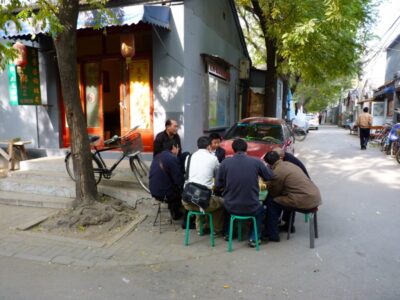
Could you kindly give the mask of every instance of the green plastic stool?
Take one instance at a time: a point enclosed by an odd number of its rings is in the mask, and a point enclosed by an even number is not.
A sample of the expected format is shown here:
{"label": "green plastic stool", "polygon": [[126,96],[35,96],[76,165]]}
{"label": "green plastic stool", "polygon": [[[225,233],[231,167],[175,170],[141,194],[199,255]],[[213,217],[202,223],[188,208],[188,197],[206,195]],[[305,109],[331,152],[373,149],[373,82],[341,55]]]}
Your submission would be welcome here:
{"label": "green plastic stool", "polygon": [[241,222],[244,220],[248,220],[252,219],[255,233],[256,251],[259,251],[259,246],[258,233],[256,219],[254,216],[240,216],[231,214],[230,223],[229,235],[228,252],[232,252],[232,247],[233,229],[234,221],[238,219],[238,240],[241,241],[242,237],[242,227]]}
{"label": "green plastic stool", "polygon": [[190,230],[189,228],[190,218],[192,215],[196,215],[200,216],[200,236],[204,235],[203,234],[203,220],[205,215],[208,215],[209,219],[210,233],[210,242],[212,247],[214,247],[215,243],[214,242],[214,228],[212,214],[210,213],[197,211],[193,211],[189,210],[187,215],[186,224],[185,237],[185,241],[184,243],[187,247],[189,244],[189,238]]}
{"label": "green plastic stool", "polygon": [[308,222],[310,218],[309,213],[305,213],[307,214],[304,214],[304,219],[305,223],[309,223]]}

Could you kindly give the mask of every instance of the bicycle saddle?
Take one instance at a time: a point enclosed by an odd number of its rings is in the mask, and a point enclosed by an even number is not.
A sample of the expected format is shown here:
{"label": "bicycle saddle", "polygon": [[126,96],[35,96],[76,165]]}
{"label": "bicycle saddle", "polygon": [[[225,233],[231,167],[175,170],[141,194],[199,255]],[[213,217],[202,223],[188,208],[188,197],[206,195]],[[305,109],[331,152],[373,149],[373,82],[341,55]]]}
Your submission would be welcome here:
{"label": "bicycle saddle", "polygon": [[96,135],[89,135],[89,142],[92,143],[93,143],[100,139],[100,137]]}

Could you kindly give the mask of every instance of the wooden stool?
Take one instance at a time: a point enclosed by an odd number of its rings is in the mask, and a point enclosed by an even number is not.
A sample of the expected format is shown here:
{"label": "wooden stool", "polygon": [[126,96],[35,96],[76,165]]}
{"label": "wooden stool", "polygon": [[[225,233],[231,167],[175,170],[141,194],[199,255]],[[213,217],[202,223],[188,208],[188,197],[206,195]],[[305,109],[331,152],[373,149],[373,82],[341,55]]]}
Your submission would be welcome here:
{"label": "wooden stool", "polygon": [[[30,141],[22,141],[18,138],[15,138],[9,141],[0,141],[0,145],[7,145],[8,153],[7,153],[3,150],[0,147],[0,155],[2,155],[6,160],[9,164],[9,169],[11,170],[15,170],[16,168],[16,163],[17,161],[26,160],[28,159],[25,147],[26,144],[30,144],[32,142]],[[19,155],[19,157],[17,157],[17,152]]]}

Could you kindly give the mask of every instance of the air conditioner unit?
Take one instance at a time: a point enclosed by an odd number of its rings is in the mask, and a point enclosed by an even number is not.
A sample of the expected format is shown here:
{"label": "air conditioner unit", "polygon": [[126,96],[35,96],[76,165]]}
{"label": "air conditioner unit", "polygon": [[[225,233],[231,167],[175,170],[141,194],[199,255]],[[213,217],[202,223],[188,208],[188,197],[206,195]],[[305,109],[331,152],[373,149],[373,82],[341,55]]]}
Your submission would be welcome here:
{"label": "air conditioner unit", "polygon": [[245,80],[249,79],[250,73],[250,60],[246,58],[242,58],[244,59],[240,59],[240,71],[239,78]]}

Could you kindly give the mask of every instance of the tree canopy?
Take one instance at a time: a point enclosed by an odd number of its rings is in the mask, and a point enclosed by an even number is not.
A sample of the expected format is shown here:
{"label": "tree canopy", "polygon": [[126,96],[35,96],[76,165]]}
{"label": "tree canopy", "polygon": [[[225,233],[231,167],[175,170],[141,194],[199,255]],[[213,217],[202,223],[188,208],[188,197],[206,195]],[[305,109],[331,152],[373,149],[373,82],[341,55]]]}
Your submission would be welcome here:
{"label": "tree canopy", "polygon": [[[367,41],[375,7],[373,0],[294,0],[290,1],[278,0],[236,0],[250,54],[254,57],[253,62],[259,66],[262,62],[266,63],[267,76],[297,78],[290,83],[295,85],[300,77],[304,84],[314,86],[346,76],[358,73],[361,67],[360,58],[363,53]],[[271,99],[272,86],[266,87],[266,103],[273,102],[275,95]],[[275,60],[268,60],[268,55],[276,55]],[[268,47],[274,47],[274,53],[268,52]],[[275,74],[270,73],[275,69]]]}
{"label": "tree canopy", "polygon": [[[38,27],[52,37],[56,52],[63,99],[70,132],[71,148],[74,164],[74,169],[76,181],[76,206],[93,204],[98,197],[92,166],[92,157],[88,138],[86,120],[81,107],[76,68],[76,36],[78,15],[81,4],[79,0],[43,0],[31,1],[13,0],[7,1],[1,0],[0,28],[7,32],[7,22],[12,22],[19,30],[22,22],[29,22],[34,28]],[[83,2],[87,8],[95,8],[99,9],[97,28],[101,27],[101,17],[105,14],[113,17],[111,12],[104,7],[106,0],[87,0]],[[14,54],[8,43],[1,45],[0,65],[5,65]],[[34,33],[30,38],[35,39]]]}

